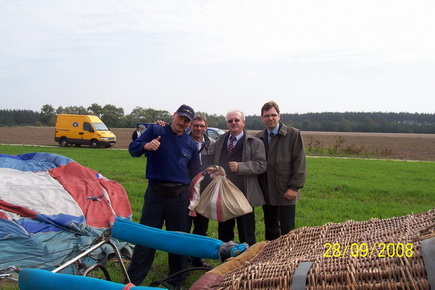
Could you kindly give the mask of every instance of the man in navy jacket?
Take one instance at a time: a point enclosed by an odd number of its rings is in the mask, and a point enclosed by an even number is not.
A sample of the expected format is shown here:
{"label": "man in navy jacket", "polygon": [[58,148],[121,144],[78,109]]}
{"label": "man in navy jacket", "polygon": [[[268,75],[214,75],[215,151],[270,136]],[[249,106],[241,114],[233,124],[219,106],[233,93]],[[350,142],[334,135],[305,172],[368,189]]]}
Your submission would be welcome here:
{"label": "man in navy jacket", "polygon": [[[148,182],[148,187],[145,192],[144,201],[140,223],[151,227],[162,228],[165,223],[166,230],[188,232],[189,228],[188,212],[189,198],[188,186],[193,178],[200,170],[200,165],[197,146],[191,137],[185,133],[185,129],[190,125],[194,117],[194,112],[192,108],[183,104],[173,115],[173,122],[168,126],[161,126],[153,123],[138,139],[129,144],[129,153],[136,157],[145,154],[147,158],[146,175]],[[154,259],[155,249],[136,245],[128,272],[132,283],[139,286],[146,277]],[[187,257],[168,253],[169,275],[187,269],[188,265]],[[175,287],[182,287],[187,276],[185,272],[167,281]]]}

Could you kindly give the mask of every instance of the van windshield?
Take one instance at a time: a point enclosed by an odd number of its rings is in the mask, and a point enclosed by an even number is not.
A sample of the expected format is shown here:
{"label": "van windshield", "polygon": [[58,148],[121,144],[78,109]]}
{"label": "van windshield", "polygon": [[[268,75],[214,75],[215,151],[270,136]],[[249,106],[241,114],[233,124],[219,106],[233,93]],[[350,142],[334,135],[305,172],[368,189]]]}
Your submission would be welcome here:
{"label": "van windshield", "polygon": [[109,131],[109,130],[104,123],[92,123],[93,126],[96,131]]}

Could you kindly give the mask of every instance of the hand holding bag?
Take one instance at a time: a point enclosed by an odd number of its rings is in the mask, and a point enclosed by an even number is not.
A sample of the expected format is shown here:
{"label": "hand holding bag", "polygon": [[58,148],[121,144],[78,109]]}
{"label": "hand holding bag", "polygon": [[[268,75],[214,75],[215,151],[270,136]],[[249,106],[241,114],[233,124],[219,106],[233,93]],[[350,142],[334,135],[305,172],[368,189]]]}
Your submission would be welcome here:
{"label": "hand holding bag", "polygon": [[[191,187],[191,201],[189,207],[190,210],[198,213],[210,219],[221,222],[250,213],[251,213],[253,209],[244,195],[226,176],[225,170],[221,167],[216,165],[213,165],[208,167],[205,171],[197,175],[192,182]],[[200,181],[204,178],[204,174],[213,174],[214,178],[200,195]],[[191,216],[197,215],[191,212]]]}

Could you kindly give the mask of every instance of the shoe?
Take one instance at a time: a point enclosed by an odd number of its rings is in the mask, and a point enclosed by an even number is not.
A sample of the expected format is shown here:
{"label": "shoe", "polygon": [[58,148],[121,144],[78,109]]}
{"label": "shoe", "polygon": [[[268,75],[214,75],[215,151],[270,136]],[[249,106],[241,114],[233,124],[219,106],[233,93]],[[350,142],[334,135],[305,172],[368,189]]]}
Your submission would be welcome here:
{"label": "shoe", "polygon": [[199,267],[212,268],[208,263],[207,264],[203,258],[199,258],[201,259],[192,259],[191,264],[195,267]]}

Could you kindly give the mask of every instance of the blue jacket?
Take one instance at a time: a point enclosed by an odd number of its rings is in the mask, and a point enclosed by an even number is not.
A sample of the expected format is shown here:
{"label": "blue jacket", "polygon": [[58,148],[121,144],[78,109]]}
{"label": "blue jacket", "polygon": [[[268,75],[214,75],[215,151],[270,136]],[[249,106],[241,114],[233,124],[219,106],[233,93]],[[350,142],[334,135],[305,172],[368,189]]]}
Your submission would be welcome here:
{"label": "blue jacket", "polygon": [[[137,139],[129,144],[129,153],[133,156],[137,157],[146,154],[147,160],[146,173],[146,177],[149,181],[150,185],[161,182],[166,182],[186,184],[190,184],[191,180],[200,170],[200,165],[197,146],[191,137],[185,133],[179,136],[174,133],[170,126],[163,126],[153,124]],[[160,143],[160,147],[155,151],[147,151],[143,149],[145,144],[158,137],[161,136]]]}

